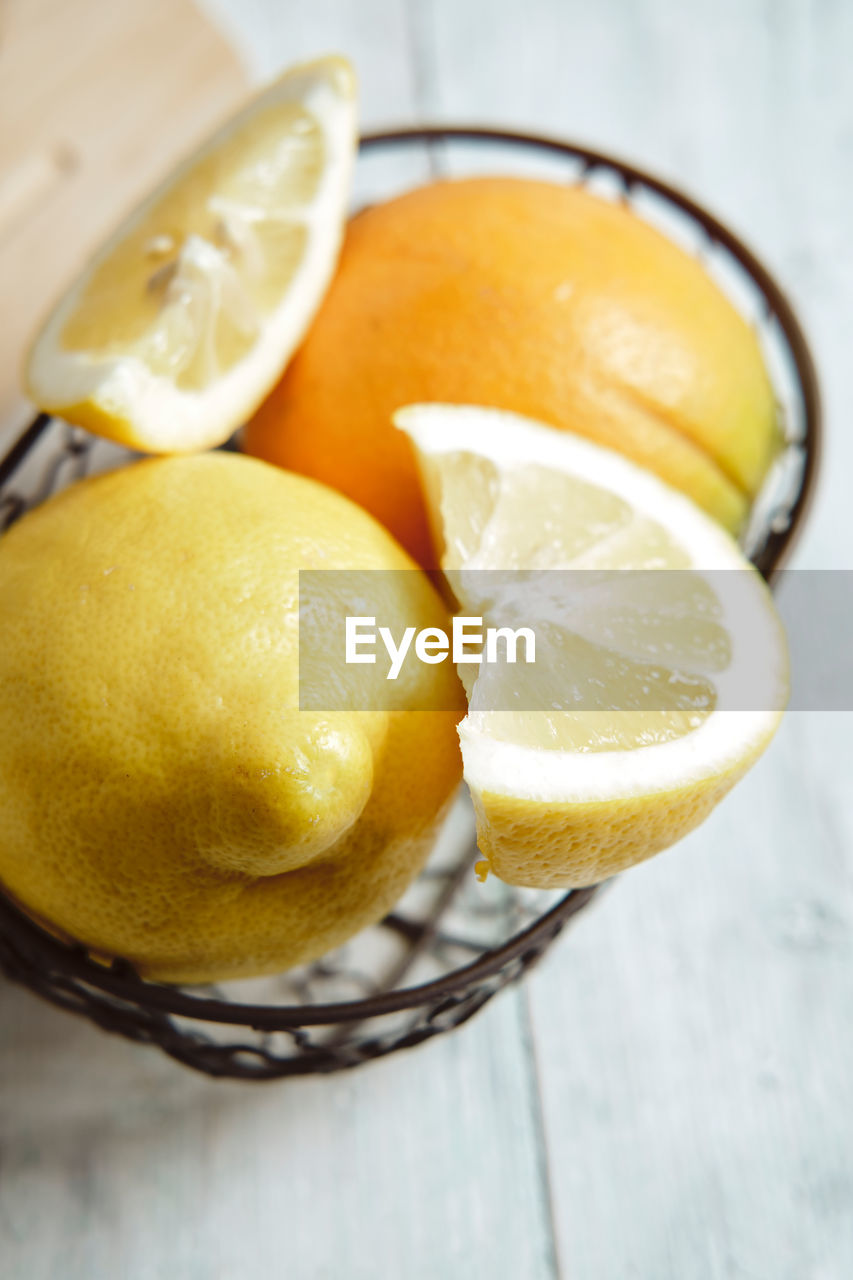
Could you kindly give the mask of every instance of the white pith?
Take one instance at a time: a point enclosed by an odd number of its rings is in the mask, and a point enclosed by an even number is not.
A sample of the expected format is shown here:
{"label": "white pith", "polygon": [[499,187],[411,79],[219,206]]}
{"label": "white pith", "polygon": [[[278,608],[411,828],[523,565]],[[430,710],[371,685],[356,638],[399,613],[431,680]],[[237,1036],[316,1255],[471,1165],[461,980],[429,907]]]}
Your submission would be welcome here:
{"label": "white pith", "polygon": [[[109,416],[127,420],[139,445],[152,451],[189,452],[221,441],[249,416],[277,378],[305,332],[327,288],[334,271],[342,237],[355,149],[357,107],[352,85],[338,68],[317,64],[295,69],[230,121],[151,194],[107,242],[54,311],[31,352],[26,378],[32,397],[45,410],[57,412],[88,401]],[[183,391],[166,377],[154,373],[139,357],[129,354],[102,356],[62,349],[61,336],[94,271],[112,252],[115,245],[145,218],[152,205],[205,155],[219,146],[260,107],[293,101],[300,104],[314,117],[322,133],[326,162],[315,199],[299,213],[308,231],[304,256],[287,286],[280,306],[265,318],[257,339],[248,354],[201,391]],[[203,269],[196,246],[189,244],[182,252],[188,266]],[[206,244],[208,261],[216,251]]]}
{"label": "white pith", "polygon": [[623,456],[581,439],[513,414],[470,406],[414,405],[398,411],[394,418],[424,460],[448,453],[470,452],[487,458],[502,470],[528,462],[567,473],[616,494],[641,514],[664,526],[687,553],[693,572],[737,570],[725,579],[722,622],[737,616],[738,627],[729,626],[733,654],[729,668],[714,679],[720,705],[733,702],[726,694],[742,686],[745,635],[768,659],[753,688],[755,710],[713,710],[699,727],[679,739],[631,750],[582,752],[545,749],[493,740],[481,729],[483,712],[469,713],[459,726],[465,777],[473,792],[557,803],[608,801],[678,791],[745,766],[770,738],[780,720],[788,689],[787,653],[784,636],[764,581],[751,568],[731,538],[690,500]]}

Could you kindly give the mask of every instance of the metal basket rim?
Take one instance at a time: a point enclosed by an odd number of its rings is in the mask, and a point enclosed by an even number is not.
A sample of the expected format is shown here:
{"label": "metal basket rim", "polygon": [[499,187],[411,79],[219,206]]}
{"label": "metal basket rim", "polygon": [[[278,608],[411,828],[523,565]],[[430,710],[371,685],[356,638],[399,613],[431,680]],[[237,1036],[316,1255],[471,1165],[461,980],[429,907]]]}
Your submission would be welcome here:
{"label": "metal basket rim", "polygon": [[308,1005],[259,1005],[190,994],[178,985],[171,986],[142,979],[128,962],[120,959],[108,966],[93,959],[81,944],[67,943],[47,931],[18,907],[8,895],[0,891],[0,919],[8,935],[25,936],[31,948],[34,941],[41,959],[54,962],[48,967],[63,970],[73,977],[122,1000],[134,1002],[144,990],[146,1003],[161,1012],[209,1022],[243,1024],[259,1030],[274,1030],[355,1021],[413,1009],[425,1003],[446,998],[499,972],[504,965],[534,948],[591,900],[602,888],[601,884],[569,891],[553,907],[498,948],[488,950],[469,964],[453,970],[445,976],[425,983],[351,1001]]}
{"label": "metal basket rim", "polygon": [[528,147],[582,161],[584,175],[598,169],[611,169],[622,177],[626,192],[643,186],[679,208],[703,228],[711,239],[722,246],[735,258],[760,291],[783,332],[796,368],[798,387],[802,397],[805,432],[802,442],[805,456],[799,491],[789,513],[790,521],[784,530],[771,532],[754,563],[769,581],[789,556],[813,501],[822,444],[822,404],[816,367],[806,336],[790,300],[767,267],[748,245],[710,211],[677,186],[610,153],[555,136],[486,125],[429,123],[370,131],[361,136],[360,149],[415,142],[430,143],[449,141],[493,142]]}
{"label": "metal basket rim", "polygon": [[[0,918],[7,936],[24,940],[24,953],[47,962],[54,972],[64,972],[120,1000],[149,1006],[159,1012],[210,1022],[247,1026],[260,1031],[353,1022],[416,1008],[430,1001],[451,997],[501,972],[506,965],[553,935],[601,889],[601,885],[571,891],[525,929],[466,965],[432,981],[352,1001],[310,1005],[253,1005],[193,995],[180,989],[143,980],[126,961],[116,960],[110,967],[93,960],[81,944],[67,943],[41,927],[0,890]],[[737,260],[759,290],[785,336],[796,372],[805,428],[802,442],[804,462],[798,493],[790,509],[787,528],[771,532],[754,563],[769,581],[789,554],[813,500],[821,446],[821,400],[815,365],[805,336],[788,297],[754,253],[716,217],[675,186],[613,155],[553,136],[479,125],[425,124],[371,131],[360,136],[359,151],[376,147],[449,141],[491,142],[538,149],[582,161],[584,174],[599,168],[619,173],[627,191],[644,186],[682,210]],[[0,484],[12,476],[52,419],[50,414],[40,413],[0,460]]]}

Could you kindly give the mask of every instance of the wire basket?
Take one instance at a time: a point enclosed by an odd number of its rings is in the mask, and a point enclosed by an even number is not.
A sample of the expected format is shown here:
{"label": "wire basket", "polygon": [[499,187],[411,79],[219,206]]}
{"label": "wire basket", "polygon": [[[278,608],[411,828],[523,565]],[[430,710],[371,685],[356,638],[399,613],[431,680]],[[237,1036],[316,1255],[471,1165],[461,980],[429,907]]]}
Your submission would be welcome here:
{"label": "wire basket", "polygon": [[[491,877],[483,886],[474,879],[475,840],[470,804],[462,795],[424,871],[388,916],[336,952],[278,977],[229,983],[226,987],[185,988],[145,982],[125,960],[102,964],[79,945],[71,945],[45,932],[0,893],[0,964],[5,974],[58,1006],[80,1013],[102,1028],[160,1049],[180,1062],[209,1075],[258,1080],[348,1068],[416,1044],[463,1024],[502,988],[519,979],[600,889],[553,893],[511,888]],[[478,128],[440,126],[370,134],[362,138],[356,177],[356,202],[374,202],[430,178],[485,172],[515,173],[584,184],[605,197],[626,203],[702,261],[757,331],[775,387],[786,446],[755,503],[743,544],[754,563],[769,580],[788,552],[795,532],[801,527],[814,484],[820,428],[820,402],[812,358],[792,308],[765,268],[729,230],[683,194],[632,166],[592,150],[551,138]],[[33,506],[82,475],[128,460],[128,452],[39,414],[0,463],[0,532]]]}

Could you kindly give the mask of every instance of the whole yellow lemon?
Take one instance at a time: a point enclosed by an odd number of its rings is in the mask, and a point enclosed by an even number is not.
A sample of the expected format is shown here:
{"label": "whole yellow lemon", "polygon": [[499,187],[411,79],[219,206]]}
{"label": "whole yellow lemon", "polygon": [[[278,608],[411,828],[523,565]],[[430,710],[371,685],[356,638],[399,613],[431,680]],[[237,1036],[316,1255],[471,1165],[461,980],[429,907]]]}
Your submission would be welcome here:
{"label": "whole yellow lemon", "polygon": [[[411,560],[369,515],[332,490],[258,461],[225,453],[191,457],[150,460],[79,483],[22,518],[0,541],[0,883],[37,919],[104,956],[121,955],[155,980],[203,981],[273,972],[318,956],[383,915],[420,869],[459,779],[455,676],[450,666],[416,665],[394,704],[376,710],[299,710],[299,570],[414,570]],[[425,575],[414,571],[383,576],[387,610],[396,628],[446,626],[444,607]]]}

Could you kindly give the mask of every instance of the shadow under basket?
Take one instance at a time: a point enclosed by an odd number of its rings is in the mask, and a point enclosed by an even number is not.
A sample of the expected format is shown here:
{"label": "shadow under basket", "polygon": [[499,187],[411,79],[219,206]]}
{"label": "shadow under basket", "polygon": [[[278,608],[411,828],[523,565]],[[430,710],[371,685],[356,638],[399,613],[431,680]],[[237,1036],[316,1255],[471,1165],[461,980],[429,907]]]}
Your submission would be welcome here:
{"label": "shadow under basket", "polygon": [[[490,877],[484,885],[475,881],[473,816],[462,794],[424,871],[386,919],[314,964],[271,978],[233,982],[224,987],[184,988],[146,982],[122,959],[105,966],[80,946],[65,943],[43,930],[0,894],[0,964],[6,975],[57,1005],[83,1015],[102,1028],[160,1049],[180,1062],[209,1075],[258,1080],[348,1068],[416,1044],[463,1024],[502,988],[520,978],[599,891],[596,887],[559,894],[513,889]],[[557,139],[477,128],[441,126],[373,133],[362,138],[355,185],[355,204],[374,203],[436,177],[502,173],[584,184],[603,197],[625,203],[701,261],[758,333],[777,396],[785,446],[756,503],[742,545],[759,570],[771,581],[804,518],[815,476],[820,428],[819,394],[811,355],[790,304],[761,263],[718,221],[677,190],[619,160]],[[0,530],[77,477],[129,460],[129,452],[40,414],[0,463]]]}

